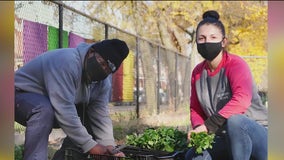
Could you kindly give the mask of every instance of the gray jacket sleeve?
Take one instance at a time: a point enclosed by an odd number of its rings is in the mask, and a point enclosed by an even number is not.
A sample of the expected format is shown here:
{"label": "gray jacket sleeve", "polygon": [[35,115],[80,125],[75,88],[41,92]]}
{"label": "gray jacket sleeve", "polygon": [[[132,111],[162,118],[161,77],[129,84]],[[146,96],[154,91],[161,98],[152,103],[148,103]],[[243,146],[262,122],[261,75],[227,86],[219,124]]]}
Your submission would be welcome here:
{"label": "gray jacket sleeve", "polygon": [[113,134],[113,128],[112,121],[109,115],[109,109],[108,105],[110,96],[111,86],[111,76],[108,77],[108,78],[93,87],[92,90],[90,103],[88,106],[88,110],[87,114],[90,119],[90,124],[95,140],[99,143],[105,145],[111,145],[115,146],[115,142]]}
{"label": "gray jacket sleeve", "polygon": [[70,139],[77,145],[82,148],[84,152],[88,151],[97,144],[92,138],[92,136],[88,133],[86,129],[82,124],[76,110],[75,103],[74,105],[76,94],[76,90],[80,84],[81,80],[80,74],[81,74],[80,67],[76,68],[73,63],[68,62],[66,61],[71,61],[67,58],[61,60],[61,65],[56,70],[51,66],[60,64],[54,64],[54,61],[47,61],[44,65],[44,75],[45,87],[49,96],[51,102],[54,108],[56,118],[60,126]]}

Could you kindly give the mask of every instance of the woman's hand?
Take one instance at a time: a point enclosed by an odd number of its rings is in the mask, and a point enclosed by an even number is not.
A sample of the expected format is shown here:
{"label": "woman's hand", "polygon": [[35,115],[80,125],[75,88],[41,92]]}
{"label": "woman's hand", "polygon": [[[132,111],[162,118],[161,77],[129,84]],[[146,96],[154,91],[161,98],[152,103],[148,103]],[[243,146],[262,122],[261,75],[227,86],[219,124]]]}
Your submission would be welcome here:
{"label": "woman's hand", "polygon": [[190,136],[192,132],[198,133],[201,132],[206,132],[207,134],[208,131],[205,125],[203,124],[199,126],[195,128],[195,129],[188,132],[188,140],[190,140]]}

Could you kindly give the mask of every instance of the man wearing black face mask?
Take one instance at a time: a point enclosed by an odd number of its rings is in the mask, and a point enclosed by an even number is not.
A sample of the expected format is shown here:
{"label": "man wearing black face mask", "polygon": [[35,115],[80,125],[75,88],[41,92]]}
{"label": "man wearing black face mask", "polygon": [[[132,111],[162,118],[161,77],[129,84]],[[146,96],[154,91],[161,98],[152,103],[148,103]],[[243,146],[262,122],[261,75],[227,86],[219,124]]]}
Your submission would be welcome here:
{"label": "man wearing black face mask", "polygon": [[117,39],[106,40],[92,44],[81,43],[77,48],[68,48],[55,50],[46,52],[26,64],[15,73],[15,120],[26,127],[26,133],[24,156],[24,160],[33,159],[47,159],[47,153],[48,137],[53,127],[61,127],[67,136],[64,140],[61,149],[57,151],[53,159],[56,160],[64,160],[64,153],[66,148],[72,148],[78,151],[83,156],[90,154],[114,154],[117,156],[124,156],[122,152],[117,153],[113,151],[115,144],[113,136],[112,123],[107,108],[111,86],[111,82],[109,74],[114,73],[119,67],[128,54],[129,50],[125,42]]}
{"label": "man wearing black face mask", "polygon": [[[85,71],[87,83],[98,81],[105,79],[110,73],[114,73],[118,68],[125,55],[116,54],[112,54],[118,51],[115,49],[119,49],[124,53],[128,52],[128,48],[124,46],[118,46],[122,44],[116,43],[110,43],[110,41],[102,41],[104,42],[97,43],[92,46],[89,50],[86,56],[84,67],[85,67]],[[114,39],[113,42],[117,42]],[[114,45],[113,47],[110,45]]]}

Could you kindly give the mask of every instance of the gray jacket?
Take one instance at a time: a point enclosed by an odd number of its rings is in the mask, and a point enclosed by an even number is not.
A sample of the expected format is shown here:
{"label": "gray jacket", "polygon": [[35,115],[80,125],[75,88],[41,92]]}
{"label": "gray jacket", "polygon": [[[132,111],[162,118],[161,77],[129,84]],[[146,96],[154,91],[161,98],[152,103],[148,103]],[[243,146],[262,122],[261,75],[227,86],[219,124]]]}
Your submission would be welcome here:
{"label": "gray jacket", "polygon": [[[98,143],[105,145],[115,145],[113,134],[112,122],[109,116],[108,103],[111,86],[111,76],[102,81],[88,85],[82,82],[82,77],[84,58],[88,50],[93,44],[82,43],[76,47],[78,48],[71,48],[59,49],[45,52],[16,71],[15,76],[15,86],[25,91],[36,93],[48,96],[54,109],[56,119],[60,126],[67,135],[74,143],[82,148],[84,152],[88,151]],[[78,116],[75,104],[78,104],[83,103],[87,105],[87,109],[90,120],[92,130],[95,136],[96,140],[93,140],[91,135],[90,135],[82,124]]]}

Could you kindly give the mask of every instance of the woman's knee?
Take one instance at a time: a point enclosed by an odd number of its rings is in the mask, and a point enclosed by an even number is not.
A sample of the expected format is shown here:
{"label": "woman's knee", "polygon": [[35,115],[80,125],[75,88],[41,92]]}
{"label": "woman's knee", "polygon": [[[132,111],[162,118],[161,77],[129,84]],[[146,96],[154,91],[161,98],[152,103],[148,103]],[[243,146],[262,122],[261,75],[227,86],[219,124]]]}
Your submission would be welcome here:
{"label": "woman's knee", "polygon": [[245,121],[249,120],[248,119],[245,115],[237,114],[236,115],[232,115],[232,116],[228,118],[227,123],[228,130],[229,129],[238,129],[242,128],[245,123]]}

